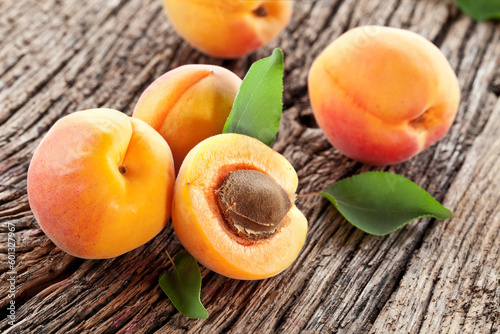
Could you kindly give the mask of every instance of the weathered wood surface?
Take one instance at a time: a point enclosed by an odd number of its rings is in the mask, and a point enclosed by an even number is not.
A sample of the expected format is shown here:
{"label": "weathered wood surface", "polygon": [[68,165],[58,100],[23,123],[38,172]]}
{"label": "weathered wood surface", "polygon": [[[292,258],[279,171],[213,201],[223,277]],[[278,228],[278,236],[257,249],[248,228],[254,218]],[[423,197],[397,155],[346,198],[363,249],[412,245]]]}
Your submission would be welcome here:
{"label": "weathered wood surface", "polygon": [[[294,19],[284,33],[269,46],[248,57],[225,62],[199,54],[177,36],[166,19],[159,0],[117,0],[57,1],[1,0],[0,5],[0,252],[1,308],[0,331],[7,333],[155,333],[226,333],[276,332],[281,333],[500,333],[500,180],[500,26],[499,22],[476,23],[460,12],[450,0],[332,0],[295,2]],[[130,114],[142,90],[154,79],[170,69],[186,63],[210,63],[224,66],[243,77],[252,62],[267,55],[278,45],[285,51],[285,113],[275,149],[283,153],[297,169],[300,179],[299,193],[315,192],[347,176],[369,170],[387,170],[408,176],[455,212],[453,218],[444,222],[424,218],[386,237],[373,237],[353,228],[322,197],[299,199],[298,204],[310,221],[310,230],[305,247],[292,267],[275,278],[259,281],[240,281],[228,279],[202,268],[203,281],[202,300],[210,315],[209,320],[190,320],[178,314],[156,283],[160,275],[171,268],[162,252],[166,249],[173,255],[182,249],[170,225],[147,245],[115,259],[98,261],[75,259],[56,248],[39,228],[29,208],[26,191],[26,174],[32,153],[47,129],[60,117],[77,110],[105,106]],[[441,48],[459,77],[463,97],[455,123],[444,139],[408,162],[385,168],[369,167],[346,159],[330,146],[314,122],[307,95],[306,74],[313,59],[333,39],[349,28],[367,24],[379,24],[406,28],[424,35]],[[16,326],[8,325],[9,282],[7,244],[9,224],[15,225],[16,253]]]}

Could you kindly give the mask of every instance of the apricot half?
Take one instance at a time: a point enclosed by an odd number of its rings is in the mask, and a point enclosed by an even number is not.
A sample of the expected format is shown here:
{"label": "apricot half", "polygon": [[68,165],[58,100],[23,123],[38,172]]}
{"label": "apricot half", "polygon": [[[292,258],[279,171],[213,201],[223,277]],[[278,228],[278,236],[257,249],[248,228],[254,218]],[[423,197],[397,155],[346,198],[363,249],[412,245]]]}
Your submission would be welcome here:
{"label": "apricot half", "polygon": [[185,156],[198,143],[211,136],[222,133],[223,128],[241,84],[242,80],[234,73],[222,67],[210,65],[198,65],[192,64],[178,67],[164,74],[151,83],[140,97],[136,105],[132,116],[143,120],[159,132],[168,143],[173,154],[176,171],[179,169]]}
{"label": "apricot half", "polygon": [[142,121],[110,109],[93,109],[73,113],[57,121],[42,140],[34,154],[29,167],[27,184],[29,203],[35,217],[43,231],[63,251],[80,258],[97,259],[116,257],[149,241],[163,229],[170,217],[173,188],[175,180],[173,160],[168,144],[155,130]]}
{"label": "apricot half", "polygon": [[453,123],[459,105],[460,93],[457,77],[447,60],[437,47],[418,34],[405,30],[395,28],[371,26],[365,26],[350,30],[331,43],[315,60],[310,70],[308,81],[310,101],[318,124],[332,145],[349,157],[362,162],[375,165],[386,165],[401,162],[415,155],[428,147],[444,136]]}
{"label": "apricot half", "polygon": [[292,1],[284,1],[208,0],[163,0],[164,7],[170,22],[180,35],[195,48],[209,55],[222,58],[235,58],[243,56],[256,50],[278,36],[291,19],[292,11]]}
{"label": "apricot half", "polygon": [[225,276],[238,279],[262,279],[278,274],[289,266],[296,258],[305,240],[307,229],[307,220],[294,204],[295,194],[298,183],[296,172],[284,157],[256,139],[238,134],[222,134],[204,140],[189,152],[181,167],[175,183],[172,218],[174,229],[179,239],[188,252],[207,268]]}

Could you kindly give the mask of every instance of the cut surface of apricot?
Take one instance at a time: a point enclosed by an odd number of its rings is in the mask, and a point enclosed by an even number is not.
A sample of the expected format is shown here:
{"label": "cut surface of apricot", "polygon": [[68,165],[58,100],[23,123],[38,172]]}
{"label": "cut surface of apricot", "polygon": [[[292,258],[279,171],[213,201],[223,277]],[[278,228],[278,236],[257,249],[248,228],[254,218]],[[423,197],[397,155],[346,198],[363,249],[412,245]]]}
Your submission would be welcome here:
{"label": "cut surface of apricot", "polygon": [[[182,244],[198,261],[211,270],[228,277],[239,279],[262,279],[276,275],[288,267],[296,258],[305,240],[307,229],[307,220],[294,204],[295,194],[298,183],[296,172],[284,157],[256,139],[238,134],[223,134],[206,139],[195,147],[186,157],[180,169],[175,185],[172,218],[175,231]],[[249,238],[242,234],[235,233],[228,224],[217,198],[217,191],[230,173],[244,170],[259,172],[271,178],[281,188],[288,198],[290,206],[284,217],[279,223],[276,231],[263,238]],[[251,219],[260,215],[256,214]]]}

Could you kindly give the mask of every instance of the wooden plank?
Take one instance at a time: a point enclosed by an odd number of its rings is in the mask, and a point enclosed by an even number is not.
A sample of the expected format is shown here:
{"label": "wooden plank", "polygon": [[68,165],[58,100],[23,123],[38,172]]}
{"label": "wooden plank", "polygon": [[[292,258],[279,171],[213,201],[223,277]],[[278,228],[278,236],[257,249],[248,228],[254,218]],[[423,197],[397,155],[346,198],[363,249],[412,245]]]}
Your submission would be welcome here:
{"label": "wooden plank", "polygon": [[378,331],[412,332],[475,333],[494,333],[500,331],[500,285],[500,245],[499,241],[500,223],[500,184],[498,177],[500,170],[500,144],[497,137],[500,132],[500,100],[494,108],[496,112],[492,116],[482,134],[476,138],[465,162],[447,194],[445,204],[455,211],[454,217],[445,223],[431,226],[419,250],[414,252],[406,273],[402,279],[399,286],[383,309],[374,326]]}
{"label": "wooden plank", "polygon": [[[475,23],[457,9],[452,1],[370,0],[295,1],[294,16],[286,31],[268,46],[247,57],[236,60],[220,60],[201,55],[178,37],[165,17],[159,0],[0,1],[0,178],[0,304],[2,311],[0,330],[9,333],[153,333],[227,333],[257,332],[300,333],[336,332],[343,333],[499,333],[500,267],[499,222],[500,116],[500,26],[498,22]],[[285,114],[274,148],[288,158],[300,175],[299,193],[315,192],[349,175],[371,170],[386,170],[404,175],[423,187],[456,213],[446,223],[425,218],[383,238],[367,235],[352,227],[321,197],[307,197],[297,202],[311,224],[306,244],[295,264],[277,277],[260,281],[239,281],[226,278],[202,268],[202,300],[210,314],[209,320],[191,320],[180,316],[157,285],[158,276],[170,268],[163,250],[174,254],[183,249],[170,226],[149,243],[116,259],[96,261],[75,259],[56,248],[40,230],[29,208],[26,191],[26,175],[32,153],[44,134],[57,119],[76,110],[105,106],[130,114],[137,99],[149,83],[168,70],[187,63],[209,63],[223,66],[243,77],[252,62],[266,56],[278,45],[285,52]],[[462,93],[461,107],[451,131],[437,144],[405,163],[383,168],[362,165],[343,156],[328,143],[314,121],[307,96],[307,72],[313,60],[329,42],[348,29],[369,23],[401,27],[420,33],[439,46],[458,75]],[[10,327],[7,317],[9,268],[7,246],[9,227],[15,225],[16,251],[16,326]]]}

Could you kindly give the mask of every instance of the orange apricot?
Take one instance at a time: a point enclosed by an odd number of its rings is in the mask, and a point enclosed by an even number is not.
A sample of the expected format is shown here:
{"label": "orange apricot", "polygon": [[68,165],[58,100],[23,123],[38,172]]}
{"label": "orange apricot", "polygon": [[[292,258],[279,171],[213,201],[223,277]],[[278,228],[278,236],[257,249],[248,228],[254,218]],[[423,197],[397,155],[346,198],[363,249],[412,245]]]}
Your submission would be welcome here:
{"label": "orange apricot", "polygon": [[207,139],[198,144],[186,157],[181,167],[175,184],[172,214],[172,221],[177,236],[187,251],[206,267],[218,273],[232,278],[249,280],[266,278],[278,274],[289,266],[296,258],[305,240],[307,229],[307,220],[294,204],[295,196],[298,180],[295,170],[284,157],[256,139],[241,134],[221,134]]}
{"label": "orange apricot", "polygon": [[248,54],[265,45],[278,36],[291,19],[292,11],[292,1],[278,1],[212,0],[199,0],[195,1],[177,0],[163,0],[164,7],[170,22],[180,35],[195,48],[208,55],[223,58],[237,58]]}
{"label": "orange apricot", "polygon": [[401,162],[417,154],[439,140],[451,127],[458,109],[460,93],[457,77],[447,60],[437,47],[420,35],[406,30],[386,27],[365,26],[350,30],[331,43],[315,60],[310,70],[308,81],[310,99],[315,118],[329,141],[342,153],[355,160],[374,165],[387,165]]}
{"label": "orange apricot", "polygon": [[209,137],[221,133],[227,118],[232,108],[233,103],[242,81],[236,74],[222,67],[210,65],[192,65],[181,66],[166,73],[155,80],[141,95],[136,105],[132,116],[141,119],[158,131],[169,144],[173,154],[176,171],[179,169],[185,156],[196,144]]}
{"label": "orange apricot", "polygon": [[93,109],[73,113],[57,121],[48,132],[35,151],[29,167],[27,184],[29,203],[37,222],[49,238],[62,250],[76,257],[91,259],[99,259],[115,257],[142,245],[158,234],[165,226],[170,217],[175,174],[172,155],[166,142],[155,130],[142,121],[110,109]]}

